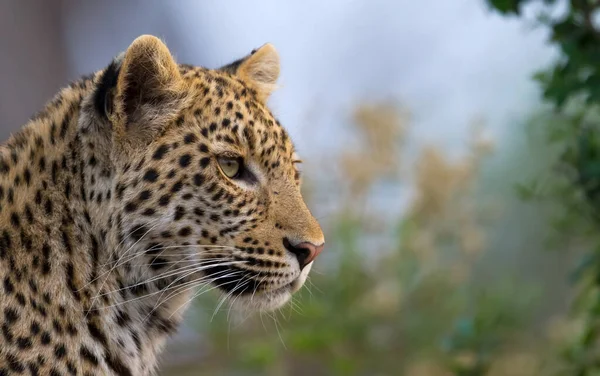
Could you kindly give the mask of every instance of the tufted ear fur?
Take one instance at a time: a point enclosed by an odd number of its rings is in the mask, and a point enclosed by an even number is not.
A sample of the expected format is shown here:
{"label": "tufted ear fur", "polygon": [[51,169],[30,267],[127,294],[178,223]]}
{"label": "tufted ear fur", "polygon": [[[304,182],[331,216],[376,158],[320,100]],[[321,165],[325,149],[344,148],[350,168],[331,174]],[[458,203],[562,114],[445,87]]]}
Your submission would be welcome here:
{"label": "tufted ear fur", "polygon": [[144,35],[137,38],[117,61],[121,64],[118,68],[112,68],[116,75],[116,85],[113,90],[114,99],[104,104],[106,115],[113,124],[114,130],[113,139],[122,147],[130,147],[143,146],[150,142],[154,136],[170,122],[174,120],[178,113],[185,104],[185,85],[176,63],[164,43],[154,36]]}
{"label": "tufted ear fur", "polygon": [[266,102],[271,93],[275,90],[280,71],[280,63],[279,56],[275,48],[272,44],[268,43],[253,51],[247,56],[221,68],[221,70],[237,75],[253,87],[257,92],[261,101]]}

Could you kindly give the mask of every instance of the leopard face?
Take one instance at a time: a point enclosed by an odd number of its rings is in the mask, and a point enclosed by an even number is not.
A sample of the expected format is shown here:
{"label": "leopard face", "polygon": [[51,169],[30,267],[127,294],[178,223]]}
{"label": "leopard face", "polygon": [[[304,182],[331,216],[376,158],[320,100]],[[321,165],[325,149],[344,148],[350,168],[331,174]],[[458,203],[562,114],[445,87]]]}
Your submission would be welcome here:
{"label": "leopard face", "polygon": [[143,254],[137,261],[148,264],[150,274],[172,273],[188,286],[212,286],[237,305],[256,310],[269,310],[282,306],[304,284],[315,258],[323,248],[324,238],[321,228],[307,207],[300,193],[300,176],[293,144],[285,130],[266,107],[266,100],[273,89],[279,73],[279,58],[274,48],[268,44],[232,64],[215,70],[176,64],[164,44],[154,37],[139,37],[116,65],[106,71],[100,81],[115,81],[114,89],[99,93],[104,115],[113,125],[111,158],[116,170],[113,207],[124,241]]}

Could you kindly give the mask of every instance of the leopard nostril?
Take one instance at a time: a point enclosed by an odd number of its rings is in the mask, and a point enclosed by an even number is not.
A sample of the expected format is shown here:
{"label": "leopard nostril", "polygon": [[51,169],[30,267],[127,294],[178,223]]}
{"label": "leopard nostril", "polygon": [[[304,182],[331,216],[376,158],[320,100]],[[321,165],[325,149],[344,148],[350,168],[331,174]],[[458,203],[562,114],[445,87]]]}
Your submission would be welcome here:
{"label": "leopard nostril", "polygon": [[301,270],[309,264],[320,254],[324,247],[324,244],[319,245],[315,245],[309,242],[302,242],[295,245],[291,244],[288,238],[283,238],[283,245],[287,250],[295,255],[299,264]]}

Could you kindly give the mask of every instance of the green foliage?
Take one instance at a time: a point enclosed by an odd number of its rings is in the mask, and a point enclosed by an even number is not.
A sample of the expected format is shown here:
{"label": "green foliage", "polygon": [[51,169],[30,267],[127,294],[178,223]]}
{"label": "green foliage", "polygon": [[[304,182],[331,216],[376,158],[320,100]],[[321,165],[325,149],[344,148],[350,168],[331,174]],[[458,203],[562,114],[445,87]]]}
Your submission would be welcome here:
{"label": "green foliage", "polygon": [[[600,9],[600,2],[593,0],[573,0],[563,3],[568,8],[559,16],[551,15],[555,1],[547,1],[539,20],[550,30],[550,42],[559,48],[560,56],[554,64],[534,77],[543,89],[544,99],[554,106],[557,116],[562,119],[558,122],[547,122],[547,142],[560,148],[560,155],[557,159],[554,184],[545,193],[545,198],[563,204],[562,216],[553,218],[553,225],[559,235],[565,238],[573,234],[589,249],[572,272],[570,280],[578,289],[579,293],[574,308],[575,314],[584,324],[579,336],[565,345],[564,358],[566,362],[564,374],[585,376],[598,374],[600,370],[600,353],[596,351],[600,337],[600,294],[600,237],[598,233],[600,218],[600,35],[595,22]],[[488,0],[489,4],[501,13],[520,15],[524,4],[534,2],[529,0],[509,1]],[[517,193],[524,199],[536,198],[537,186],[533,184],[517,186]]]}
{"label": "green foliage", "polygon": [[[589,104],[600,104],[600,34],[594,23],[594,16],[600,7],[600,2],[588,0],[570,0],[567,11],[559,16],[551,15],[552,5],[558,2],[551,0],[543,1],[548,7],[544,8],[548,12],[541,13],[538,18],[544,25],[550,29],[550,41],[559,47],[562,54],[561,58],[551,67],[535,76],[542,86],[545,99],[553,103],[559,108],[564,106],[571,99],[577,97],[583,98]],[[503,14],[521,15],[523,7],[529,3],[536,3],[536,1],[528,0],[488,0],[488,4]]]}
{"label": "green foliage", "polygon": [[[271,370],[277,375],[292,374],[308,374],[313,366],[325,375],[339,375],[390,374],[390,370],[405,371],[413,360],[425,356],[454,371],[456,375],[484,376],[497,350],[511,343],[511,334],[523,327],[534,296],[521,285],[493,285],[458,289],[443,270],[416,278],[422,271],[417,261],[404,248],[405,238],[397,238],[395,244],[390,245],[395,252],[380,260],[376,267],[377,273],[373,274],[357,252],[358,240],[364,236],[362,222],[339,217],[331,234],[333,241],[343,253],[336,266],[325,273],[317,273],[310,279],[322,292],[305,293],[293,303],[299,311],[277,314],[276,318],[262,317],[267,327],[262,333],[254,331],[255,326],[249,325],[233,331],[224,316],[210,324],[211,341],[221,352],[237,354],[226,363],[230,372],[250,373]],[[467,367],[454,359],[466,351],[476,354],[475,363]],[[403,234],[410,233],[409,224],[402,223]],[[378,289],[383,287],[386,294],[375,298]]]}
{"label": "green foliage", "polygon": [[[473,299],[473,308],[469,314],[461,316],[455,321],[448,335],[443,339],[442,348],[449,355],[448,366],[456,375],[464,376],[483,375],[487,374],[496,353],[501,350],[504,345],[511,342],[516,330],[526,325],[529,319],[528,315],[539,299],[540,292],[528,286],[522,286],[509,283],[492,287],[472,293]],[[455,355],[466,352],[474,354],[473,361],[467,364],[457,361]]]}

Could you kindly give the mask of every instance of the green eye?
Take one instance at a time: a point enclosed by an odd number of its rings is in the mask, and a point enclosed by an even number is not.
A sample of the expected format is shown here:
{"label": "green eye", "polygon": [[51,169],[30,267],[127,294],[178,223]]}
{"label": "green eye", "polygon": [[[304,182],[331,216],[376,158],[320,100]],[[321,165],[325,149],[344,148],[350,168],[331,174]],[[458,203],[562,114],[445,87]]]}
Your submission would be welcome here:
{"label": "green eye", "polygon": [[227,177],[232,178],[236,178],[240,174],[242,166],[240,159],[230,158],[219,158],[218,161],[220,167],[222,171]]}

